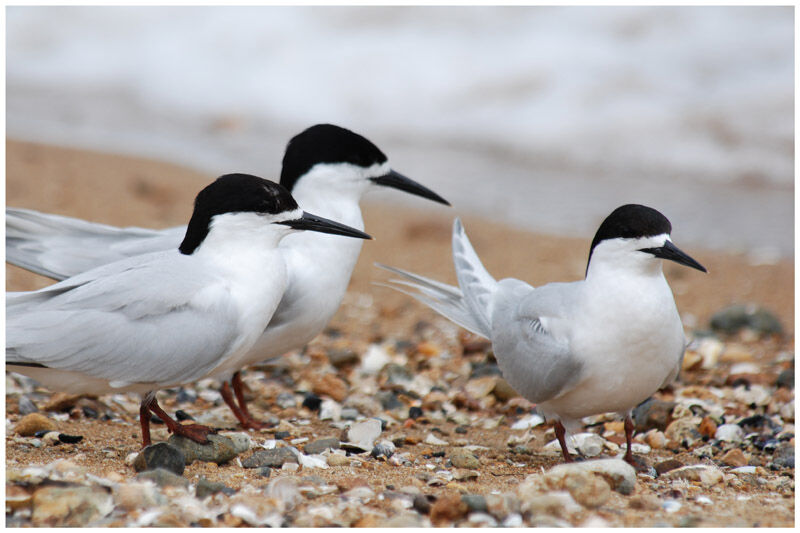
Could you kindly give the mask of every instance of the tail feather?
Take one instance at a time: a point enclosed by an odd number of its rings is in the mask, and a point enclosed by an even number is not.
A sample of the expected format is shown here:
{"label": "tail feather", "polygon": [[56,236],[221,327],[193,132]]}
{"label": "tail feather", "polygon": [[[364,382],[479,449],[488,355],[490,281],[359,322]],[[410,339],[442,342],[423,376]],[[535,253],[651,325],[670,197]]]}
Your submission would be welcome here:
{"label": "tail feather", "polygon": [[454,221],[453,238],[453,255],[456,272],[460,287],[455,287],[397,268],[375,263],[380,267],[401,276],[402,279],[393,279],[381,284],[413,297],[466,329],[486,338],[491,338],[491,296],[496,289],[497,282],[486,271],[467,238],[459,219]]}

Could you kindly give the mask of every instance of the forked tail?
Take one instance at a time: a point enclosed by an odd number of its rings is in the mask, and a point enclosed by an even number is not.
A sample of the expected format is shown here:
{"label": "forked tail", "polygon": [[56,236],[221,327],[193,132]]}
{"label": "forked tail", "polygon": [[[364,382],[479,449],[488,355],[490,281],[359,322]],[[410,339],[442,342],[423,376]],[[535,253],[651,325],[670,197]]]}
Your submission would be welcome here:
{"label": "forked tail", "polygon": [[491,338],[491,298],[497,286],[496,280],[486,271],[466,235],[460,220],[456,217],[453,227],[452,243],[454,264],[459,286],[455,287],[400,269],[376,263],[380,267],[399,275],[403,279],[393,279],[384,285],[413,297],[464,328],[486,338]]}

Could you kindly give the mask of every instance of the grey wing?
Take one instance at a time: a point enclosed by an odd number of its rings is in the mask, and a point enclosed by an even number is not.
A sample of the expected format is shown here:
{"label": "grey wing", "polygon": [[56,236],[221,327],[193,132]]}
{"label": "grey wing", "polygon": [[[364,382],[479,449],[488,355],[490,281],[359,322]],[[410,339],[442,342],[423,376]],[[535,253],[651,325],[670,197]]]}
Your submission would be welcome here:
{"label": "grey wing", "polygon": [[571,304],[577,297],[579,286],[571,283],[554,283],[535,289],[526,283],[513,279],[501,280],[494,298],[494,307],[492,317],[492,339],[495,355],[504,377],[515,390],[532,402],[541,403],[564,393],[580,380],[582,365],[570,352],[569,339],[565,333]]}
{"label": "grey wing", "polygon": [[6,261],[41,275],[61,280],[109,263],[129,257],[178,247],[185,232],[185,227],[178,227],[161,230],[155,230],[133,227],[123,228],[85,221],[80,219],[17,208],[6,208]]}
{"label": "grey wing", "polygon": [[75,286],[50,291],[51,297],[7,308],[6,341],[6,362],[33,363],[64,370],[69,370],[108,380],[116,388],[135,383],[176,384],[203,378],[235,344],[237,333],[237,313],[222,283],[193,269],[190,263],[165,268],[164,261],[152,261],[148,264],[127,268],[95,277]]}

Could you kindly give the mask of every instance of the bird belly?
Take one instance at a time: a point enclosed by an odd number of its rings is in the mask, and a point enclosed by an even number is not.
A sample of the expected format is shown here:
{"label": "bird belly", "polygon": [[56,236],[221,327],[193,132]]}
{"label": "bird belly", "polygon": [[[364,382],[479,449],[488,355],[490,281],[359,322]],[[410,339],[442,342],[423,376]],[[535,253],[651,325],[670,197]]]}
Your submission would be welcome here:
{"label": "bird belly", "polygon": [[607,330],[605,336],[574,340],[572,347],[584,363],[583,372],[584,378],[567,392],[542,404],[544,410],[553,412],[562,417],[577,419],[587,416],[608,412],[627,412],[661,388],[679,364],[685,344],[685,337],[676,311],[665,316],[653,315],[644,319],[640,317],[638,327],[632,327],[629,323],[617,333]]}

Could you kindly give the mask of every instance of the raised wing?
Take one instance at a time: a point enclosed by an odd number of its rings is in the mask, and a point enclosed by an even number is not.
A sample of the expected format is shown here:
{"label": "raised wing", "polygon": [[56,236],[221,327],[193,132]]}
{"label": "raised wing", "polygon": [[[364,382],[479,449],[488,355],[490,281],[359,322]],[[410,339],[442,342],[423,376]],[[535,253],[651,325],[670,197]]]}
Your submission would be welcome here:
{"label": "raised wing", "polygon": [[75,218],[38,212],[19,208],[6,208],[6,261],[36,273],[58,280],[62,280],[102,265],[141,254],[178,248],[185,232],[185,227],[176,227],[163,230],[154,230],[134,227],[122,228],[90,222]]}
{"label": "raised wing", "polygon": [[555,283],[536,288],[516,279],[506,279],[499,282],[494,298],[492,320],[492,336],[493,348],[504,377],[515,390],[532,402],[540,403],[556,397],[567,391],[581,379],[582,364],[570,353],[568,330],[570,312],[580,290],[580,285],[573,283]]}

